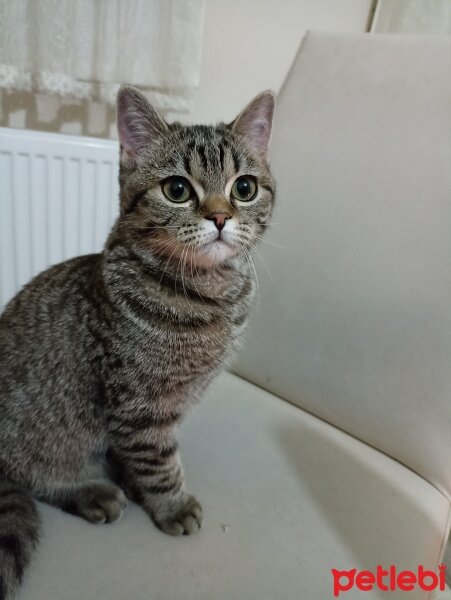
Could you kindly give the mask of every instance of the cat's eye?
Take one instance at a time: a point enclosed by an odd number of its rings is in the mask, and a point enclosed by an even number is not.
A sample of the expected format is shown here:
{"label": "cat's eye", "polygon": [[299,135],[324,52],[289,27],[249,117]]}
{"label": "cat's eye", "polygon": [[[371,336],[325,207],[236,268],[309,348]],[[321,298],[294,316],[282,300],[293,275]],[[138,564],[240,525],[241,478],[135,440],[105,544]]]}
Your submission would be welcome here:
{"label": "cat's eye", "polygon": [[255,180],[252,176],[242,176],[237,178],[233,184],[231,192],[233,198],[242,202],[247,202],[251,200],[256,196],[257,190],[257,184]]}
{"label": "cat's eye", "polygon": [[187,201],[193,197],[194,193],[191,185],[186,179],[182,177],[175,176],[167,178],[162,184],[162,189],[164,194],[169,201],[176,203],[183,203]]}

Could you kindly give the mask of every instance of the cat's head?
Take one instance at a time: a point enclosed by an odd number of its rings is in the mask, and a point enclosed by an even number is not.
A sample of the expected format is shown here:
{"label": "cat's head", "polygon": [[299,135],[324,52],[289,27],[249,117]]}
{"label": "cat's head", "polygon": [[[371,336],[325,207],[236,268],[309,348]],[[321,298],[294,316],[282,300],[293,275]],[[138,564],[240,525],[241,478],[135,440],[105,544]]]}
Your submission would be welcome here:
{"label": "cat's head", "polygon": [[252,250],[265,228],[271,215],[274,197],[274,183],[268,166],[267,155],[274,108],[274,95],[270,92],[264,92],[254,98],[232,123],[213,126],[167,124],[139,91],[126,85],[119,90],[117,103],[119,137],[121,148],[120,170],[121,196],[120,226],[134,246],[138,246],[141,254],[147,250],[170,261],[187,261],[198,267],[214,267],[240,254],[244,256]]}

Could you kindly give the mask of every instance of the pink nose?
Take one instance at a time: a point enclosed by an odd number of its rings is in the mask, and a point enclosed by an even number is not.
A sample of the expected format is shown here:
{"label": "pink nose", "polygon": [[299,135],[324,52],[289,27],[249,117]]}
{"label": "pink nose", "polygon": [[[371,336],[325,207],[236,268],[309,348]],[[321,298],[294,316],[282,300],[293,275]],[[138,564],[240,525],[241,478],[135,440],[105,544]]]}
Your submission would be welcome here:
{"label": "pink nose", "polygon": [[217,228],[220,232],[222,230],[225,224],[225,221],[230,218],[230,215],[226,213],[212,213],[208,215],[207,214],[206,218],[214,221]]}

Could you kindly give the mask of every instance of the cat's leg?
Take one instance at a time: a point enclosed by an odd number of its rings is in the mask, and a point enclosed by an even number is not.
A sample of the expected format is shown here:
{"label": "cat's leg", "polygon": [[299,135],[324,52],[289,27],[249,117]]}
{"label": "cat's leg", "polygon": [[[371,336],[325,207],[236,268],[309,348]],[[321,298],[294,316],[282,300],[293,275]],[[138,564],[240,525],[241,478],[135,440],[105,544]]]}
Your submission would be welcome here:
{"label": "cat's leg", "polygon": [[152,427],[132,430],[133,421],[122,422],[114,420],[110,430],[111,448],[113,459],[119,464],[122,477],[126,486],[160,529],[171,535],[191,534],[198,530],[202,523],[202,509],[196,498],[185,492],[183,469],[177,447],[174,427],[156,424]]}
{"label": "cat's leg", "polygon": [[119,520],[127,503],[124,493],[117,485],[106,479],[93,479],[70,484],[53,482],[50,486],[47,482],[44,489],[35,490],[34,494],[36,498],[70,513],[81,517],[92,523],[101,524],[114,522]]}

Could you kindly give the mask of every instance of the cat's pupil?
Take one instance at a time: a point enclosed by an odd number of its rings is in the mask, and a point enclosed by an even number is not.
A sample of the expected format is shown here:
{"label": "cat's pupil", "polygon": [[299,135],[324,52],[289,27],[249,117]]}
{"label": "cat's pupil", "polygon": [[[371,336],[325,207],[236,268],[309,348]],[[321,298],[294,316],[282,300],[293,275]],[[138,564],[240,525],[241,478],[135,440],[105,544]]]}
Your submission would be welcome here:
{"label": "cat's pupil", "polygon": [[237,185],[236,187],[238,194],[242,197],[247,197],[250,193],[250,185],[248,181],[244,179],[237,181]]}
{"label": "cat's pupil", "polygon": [[185,186],[183,182],[179,181],[175,180],[177,181],[172,182],[170,186],[170,192],[172,196],[176,199],[178,199],[182,197],[185,191]]}

